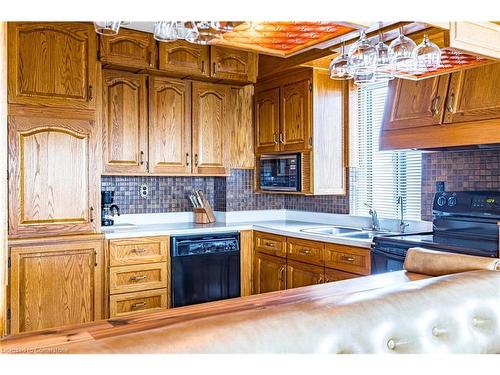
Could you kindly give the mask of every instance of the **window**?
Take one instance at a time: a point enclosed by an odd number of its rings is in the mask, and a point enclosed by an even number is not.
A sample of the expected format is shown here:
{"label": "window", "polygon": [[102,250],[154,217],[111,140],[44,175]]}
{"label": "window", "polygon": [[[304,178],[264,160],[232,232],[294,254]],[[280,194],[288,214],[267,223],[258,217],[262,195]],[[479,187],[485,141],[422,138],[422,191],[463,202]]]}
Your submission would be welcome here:
{"label": "window", "polygon": [[375,208],[380,217],[391,218],[400,218],[400,209],[398,203],[398,197],[402,197],[404,218],[420,220],[421,216],[421,152],[413,151],[409,152],[379,151],[379,137],[387,91],[387,82],[356,88],[356,120],[351,126],[354,157],[357,161],[357,166],[351,169],[350,208],[351,213],[357,215],[368,215],[368,208],[365,203]]}

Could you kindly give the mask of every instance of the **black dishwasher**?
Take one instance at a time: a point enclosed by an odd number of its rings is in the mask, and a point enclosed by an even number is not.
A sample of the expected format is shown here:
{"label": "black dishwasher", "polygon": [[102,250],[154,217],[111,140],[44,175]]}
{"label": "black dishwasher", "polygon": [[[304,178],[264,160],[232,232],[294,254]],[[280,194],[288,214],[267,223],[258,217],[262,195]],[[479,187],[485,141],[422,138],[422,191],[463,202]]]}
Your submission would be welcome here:
{"label": "black dishwasher", "polygon": [[176,307],[236,297],[240,297],[240,256],[239,233],[220,233],[222,234],[200,235],[176,236],[171,238],[171,285],[172,307]]}

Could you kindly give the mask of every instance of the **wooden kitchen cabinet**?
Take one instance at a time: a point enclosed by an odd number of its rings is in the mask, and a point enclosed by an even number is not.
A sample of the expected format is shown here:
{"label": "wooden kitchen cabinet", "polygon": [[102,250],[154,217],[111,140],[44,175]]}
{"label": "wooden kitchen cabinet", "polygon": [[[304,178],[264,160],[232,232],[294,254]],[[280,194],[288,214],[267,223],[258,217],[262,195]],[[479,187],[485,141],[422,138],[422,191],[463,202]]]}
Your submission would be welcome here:
{"label": "wooden kitchen cabinet", "polygon": [[[331,80],[327,72],[311,68],[298,68],[258,83],[255,90],[255,148],[257,161],[262,154],[271,153],[301,153],[301,193],[311,195],[346,195],[346,178],[347,154],[345,150],[348,140],[349,106],[349,88],[347,82]],[[259,174],[257,170],[256,177],[256,186],[259,187]],[[259,193],[265,192],[256,188]]]}
{"label": "wooden kitchen cabinet", "polygon": [[218,78],[230,81],[238,81],[255,83],[257,78],[258,62],[258,54],[246,51],[227,48],[216,46],[210,46],[211,76],[214,78]]}
{"label": "wooden kitchen cabinet", "polygon": [[360,277],[360,275],[352,273],[341,271],[335,269],[325,268],[325,276],[324,281],[325,283],[329,282],[333,282],[355,278]]}
{"label": "wooden kitchen cabinet", "polygon": [[103,70],[103,133],[102,137],[104,160],[104,172],[125,173],[147,172],[148,130],[146,76],[132,73],[110,70]]}
{"label": "wooden kitchen cabinet", "polygon": [[323,266],[324,264],[324,251],[325,245],[321,242],[288,237],[287,240],[287,258],[293,260],[301,262],[309,263],[314,265]]}
{"label": "wooden kitchen cabinet", "polygon": [[255,250],[259,252],[264,253],[275,256],[282,257],[287,257],[287,239],[286,237],[269,233],[254,231],[254,242]]}
{"label": "wooden kitchen cabinet", "polygon": [[386,103],[383,122],[384,129],[389,130],[403,129],[427,126],[441,125],[445,106],[449,80],[449,74],[416,81],[401,79],[396,79],[390,82]]}
{"label": "wooden kitchen cabinet", "polygon": [[285,85],[281,88],[282,92],[281,97],[281,133],[279,139],[282,151],[302,151],[310,148],[309,140],[312,132],[311,125],[311,99],[312,85],[311,80],[307,79]]}
{"label": "wooden kitchen cabinet", "polygon": [[80,109],[95,109],[96,85],[96,38],[92,23],[60,22],[8,22],[8,101],[12,104],[18,104],[40,106],[62,107]]}
{"label": "wooden kitchen cabinet", "polygon": [[190,174],[192,162],[191,143],[191,83],[168,78],[151,76],[149,88],[149,172],[154,173],[177,174]]}
{"label": "wooden kitchen cabinet", "polygon": [[256,251],[254,258],[253,293],[257,294],[287,289],[286,288],[286,259],[265,254]]}
{"label": "wooden kitchen cabinet", "polygon": [[362,275],[369,275],[371,272],[371,254],[370,249],[349,246],[336,244],[326,243],[325,246],[325,266],[328,268],[332,268],[351,273]]}
{"label": "wooden kitchen cabinet", "polygon": [[17,245],[10,248],[11,265],[10,272],[10,286],[11,334],[65,326],[91,322],[102,318],[102,279],[103,273],[102,254],[103,244],[102,240],[66,240],[62,238],[36,244]]}
{"label": "wooden kitchen cabinet", "polygon": [[311,285],[319,284],[324,282],[324,267],[312,265],[300,262],[293,261],[291,260],[287,260],[287,282],[286,287],[288,289]]}
{"label": "wooden kitchen cabinet", "polygon": [[192,133],[193,173],[198,174],[227,174],[229,154],[228,153],[229,143],[226,139],[226,121],[228,88],[225,86],[199,82],[192,82]]}
{"label": "wooden kitchen cabinet", "polygon": [[157,68],[157,46],[152,34],[123,28],[122,27],[117,35],[109,36],[100,35],[100,49],[99,53],[100,61],[108,65],[139,69],[153,68]]}
{"label": "wooden kitchen cabinet", "polygon": [[255,93],[255,130],[256,134],[255,139],[255,149],[257,154],[279,151],[280,147],[279,141],[280,127],[280,89],[278,87]]}
{"label": "wooden kitchen cabinet", "polygon": [[22,115],[10,115],[8,132],[9,138],[9,236],[14,237],[35,237],[51,235],[79,233],[91,233],[97,231],[99,227],[98,211],[99,207],[99,177],[98,170],[100,150],[98,146],[96,126],[94,120],[77,119],[71,118],[72,112],[66,113],[60,110],[44,110],[42,115],[25,110]]}
{"label": "wooden kitchen cabinet", "polygon": [[209,59],[210,57],[209,50],[209,46],[198,45],[184,41],[173,41],[175,42],[163,43],[159,43],[159,69],[177,76],[184,77],[210,77]]}
{"label": "wooden kitchen cabinet", "polygon": [[451,78],[449,88],[444,119],[444,123],[451,123],[470,122],[500,118],[500,86],[499,82],[500,72],[500,63],[495,63],[476,68],[461,71],[451,74]]}
{"label": "wooden kitchen cabinet", "polygon": [[118,318],[127,315],[131,313],[148,311],[149,312],[160,309],[167,308],[168,306],[168,289],[156,289],[146,291],[126,293],[110,296],[110,318]]}

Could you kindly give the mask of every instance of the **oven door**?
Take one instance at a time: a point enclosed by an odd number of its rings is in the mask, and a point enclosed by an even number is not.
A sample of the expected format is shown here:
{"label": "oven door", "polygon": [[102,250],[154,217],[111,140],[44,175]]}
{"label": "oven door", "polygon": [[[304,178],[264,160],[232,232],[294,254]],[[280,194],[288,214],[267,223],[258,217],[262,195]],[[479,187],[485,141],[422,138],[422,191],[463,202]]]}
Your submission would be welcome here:
{"label": "oven door", "polygon": [[371,258],[371,273],[376,274],[396,271],[403,270],[403,266],[405,258],[405,256],[399,255],[384,251],[384,250],[379,248],[377,249],[372,249]]}

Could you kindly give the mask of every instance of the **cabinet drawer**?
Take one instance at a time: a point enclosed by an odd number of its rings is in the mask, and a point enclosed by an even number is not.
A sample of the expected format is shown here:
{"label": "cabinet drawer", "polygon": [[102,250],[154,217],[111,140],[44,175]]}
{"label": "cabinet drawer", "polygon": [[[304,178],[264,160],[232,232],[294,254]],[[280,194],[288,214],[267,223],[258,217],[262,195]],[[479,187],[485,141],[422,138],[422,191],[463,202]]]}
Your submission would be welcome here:
{"label": "cabinet drawer", "polygon": [[286,257],[286,238],[282,236],[267,233],[259,232],[255,232],[255,249],[260,252],[265,253],[276,256],[282,257]]}
{"label": "cabinet drawer", "polygon": [[142,311],[150,311],[162,308],[168,308],[167,297],[167,289],[158,289],[156,290],[123,294],[110,296],[110,318],[116,318],[130,313]]}
{"label": "cabinet drawer", "polygon": [[299,261],[322,266],[324,263],[324,243],[313,241],[306,240],[295,238],[287,238],[287,258]]}
{"label": "cabinet drawer", "polygon": [[110,268],[110,294],[114,294],[128,292],[145,290],[159,288],[163,288],[167,287],[167,263],[165,262],[148,265],[139,265],[114,267]]}
{"label": "cabinet drawer", "polygon": [[344,280],[354,278],[360,277],[360,275],[352,273],[337,270],[333,269],[326,268],[325,271],[325,275],[324,282],[332,282]]}
{"label": "cabinet drawer", "polygon": [[325,244],[325,266],[331,268],[358,274],[363,275],[370,275],[370,249],[359,248],[341,245]]}
{"label": "cabinet drawer", "polygon": [[116,240],[110,240],[109,244],[110,266],[116,266],[149,263],[167,261],[169,249],[169,237],[150,237],[152,238],[147,238]]}

